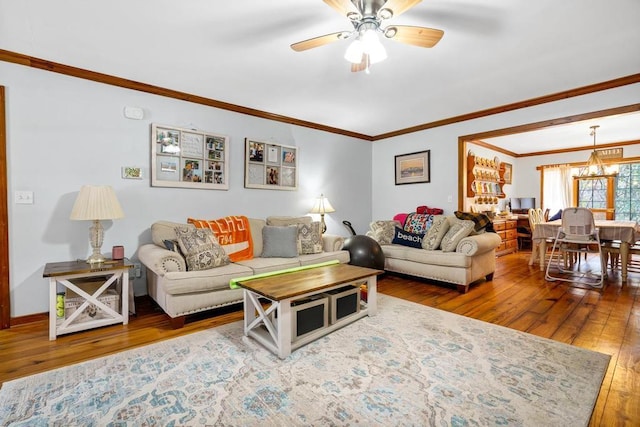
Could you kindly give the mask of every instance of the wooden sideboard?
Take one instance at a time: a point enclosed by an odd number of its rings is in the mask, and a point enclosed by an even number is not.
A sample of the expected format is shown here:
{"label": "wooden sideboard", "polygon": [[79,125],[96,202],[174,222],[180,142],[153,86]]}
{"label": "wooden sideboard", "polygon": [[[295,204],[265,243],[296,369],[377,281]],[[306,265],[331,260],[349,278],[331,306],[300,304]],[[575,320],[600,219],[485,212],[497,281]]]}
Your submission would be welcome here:
{"label": "wooden sideboard", "polygon": [[496,255],[498,256],[503,255],[517,251],[518,246],[517,239],[517,219],[495,219],[493,222],[494,231],[499,235],[502,241],[500,245],[496,250]]}

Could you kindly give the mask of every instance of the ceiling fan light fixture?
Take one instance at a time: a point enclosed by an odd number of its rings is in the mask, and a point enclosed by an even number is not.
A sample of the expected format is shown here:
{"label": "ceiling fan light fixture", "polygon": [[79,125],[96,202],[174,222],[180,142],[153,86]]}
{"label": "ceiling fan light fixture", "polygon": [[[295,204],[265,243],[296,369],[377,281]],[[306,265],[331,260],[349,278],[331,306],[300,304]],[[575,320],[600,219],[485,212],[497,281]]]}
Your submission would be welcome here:
{"label": "ceiling fan light fixture", "polygon": [[386,50],[380,41],[378,37],[376,29],[369,29],[365,30],[361,37],[362,42],[363,46],[363,52],[369,54],[370,63],[372,64],[380,62],[386,59],[387,55]]}
{"label": "ceiling fan light fixture", "polygon": [[345,53],[344,58],[348,61],[352,63],[357,64],[361,63],[364,51],[363,48],[363,44],[358,38],[350,44]]}

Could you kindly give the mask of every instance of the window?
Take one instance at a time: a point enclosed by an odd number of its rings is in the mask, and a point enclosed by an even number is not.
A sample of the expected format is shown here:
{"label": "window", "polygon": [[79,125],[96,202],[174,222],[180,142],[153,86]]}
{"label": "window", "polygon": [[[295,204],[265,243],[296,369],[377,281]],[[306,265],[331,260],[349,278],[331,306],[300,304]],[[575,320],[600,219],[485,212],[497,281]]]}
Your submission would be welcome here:
{"label": "window", "polygon": [[627,163],[619,165],[619,174],[595,177],[574,177],[574,205],[589,208],[596,213],[601,212],[605,213],[607,219],[628,220],[640,221],[640,163]]}
{"label": "window", "polygon": [[605,175],[601,176],[574,176],[574,206],[589,208],[593,211],[595,219],[603,219],[612,220],[616,218],[614,197],[616,185],[616,175]]}
{"label": "window", "polygon": [[619,165],[619,172],[617,182],[617,187],[615,193],[615,218],[622,220],[633,220],[640,221],[640,163],[628,163]]}

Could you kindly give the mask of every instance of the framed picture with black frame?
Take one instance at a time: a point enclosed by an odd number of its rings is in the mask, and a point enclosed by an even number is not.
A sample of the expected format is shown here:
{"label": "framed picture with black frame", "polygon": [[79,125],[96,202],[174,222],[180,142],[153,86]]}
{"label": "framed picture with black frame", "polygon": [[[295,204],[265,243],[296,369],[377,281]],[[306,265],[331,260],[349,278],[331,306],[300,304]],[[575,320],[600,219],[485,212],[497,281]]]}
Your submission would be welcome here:
{"label": "framed picture with black frame", "polygon": [[400,155],[395,155],[395,184],[398,185],[420,183],[430,183],[430,150],[417,152]]}

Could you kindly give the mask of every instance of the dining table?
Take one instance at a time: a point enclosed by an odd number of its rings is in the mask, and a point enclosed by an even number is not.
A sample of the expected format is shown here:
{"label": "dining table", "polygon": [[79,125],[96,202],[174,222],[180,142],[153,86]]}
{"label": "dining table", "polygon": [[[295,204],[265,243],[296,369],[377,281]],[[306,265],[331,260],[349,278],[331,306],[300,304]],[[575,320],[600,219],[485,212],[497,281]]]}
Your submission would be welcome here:
{"label": "dining table", "polygon": [[[599,232],[599,237],[601,241],[620,241],[620,247],[621,267],[622,281],[627,281],[627,268],[629,249],[636,241],[640,240],[640,226],[637,221],[631,220],[595,220],[595,225]],[[545,256],[547,249],[547,243],[549,239],[555,239],[562,224],[562,219],[536,224],[532,234],[532,238],[534,242],[534,247],[539,245],[538,254],[541,272],[545,270]],[[535,254],[532,254],[530,265],[533,263]]]}

